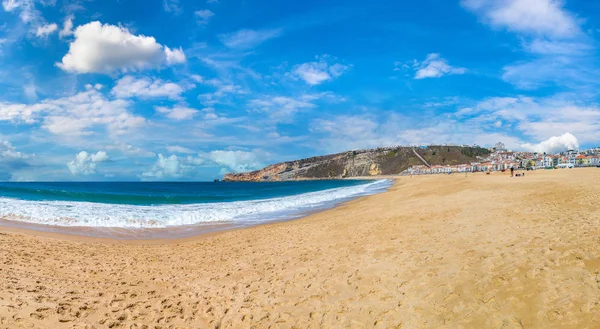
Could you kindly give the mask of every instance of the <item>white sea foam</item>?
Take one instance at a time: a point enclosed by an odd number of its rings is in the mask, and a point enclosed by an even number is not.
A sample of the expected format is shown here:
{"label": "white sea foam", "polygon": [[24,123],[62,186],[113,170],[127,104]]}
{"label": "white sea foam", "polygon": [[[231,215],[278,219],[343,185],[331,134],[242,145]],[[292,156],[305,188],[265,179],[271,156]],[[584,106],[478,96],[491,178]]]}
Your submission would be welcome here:
{"label": "white sea foam", "polygon": [[382,191],[391,185],[390,180],[380,180],[348,187],[343,187],[284,197],[260,200],[179,205],[167,205],[145,206],[63,201],[31,201],[6,198],[0,198],[0,218],[16,221],[38,224],[72,227],[76,226],[118,228],[163,228],[175,226],[227,222],[244,225],[298,217],[309,211],[326,208],[358,196],[372,194]]}

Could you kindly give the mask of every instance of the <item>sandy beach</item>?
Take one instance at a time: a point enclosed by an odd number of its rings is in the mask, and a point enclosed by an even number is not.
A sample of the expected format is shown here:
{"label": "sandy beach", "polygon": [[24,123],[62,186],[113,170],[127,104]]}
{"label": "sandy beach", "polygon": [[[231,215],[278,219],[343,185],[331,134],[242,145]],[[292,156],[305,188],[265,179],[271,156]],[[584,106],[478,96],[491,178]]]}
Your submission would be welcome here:
{"label": "sandy beach", "polygon": [[506,173],[401,177],[388,192],[359,199],[333,209],[297,220],[180,240],[124,241],[85,238],[0,228],[0,328],[423,328],[600,328],[600,185],[600,168],[527,172],[526,177],[510,178]]}

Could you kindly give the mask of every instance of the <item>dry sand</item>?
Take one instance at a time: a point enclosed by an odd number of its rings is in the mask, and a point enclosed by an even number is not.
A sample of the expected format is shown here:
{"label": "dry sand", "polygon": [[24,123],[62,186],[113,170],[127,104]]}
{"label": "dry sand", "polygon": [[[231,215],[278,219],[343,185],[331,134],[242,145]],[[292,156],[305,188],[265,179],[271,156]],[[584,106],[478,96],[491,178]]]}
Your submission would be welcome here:
{"label": "dry sand", "polygon": [[360,199],[334,209],[294,221],[262,226],[180,241],[162,241],[158,244],[130,243],[50,236],[1,229],[0,244],[0,327],[71,328],[388,328],[600,328],[600,184],[600,168],[532,172],[521,178],[509,178],[506,174],[402,177],[389,192]]}

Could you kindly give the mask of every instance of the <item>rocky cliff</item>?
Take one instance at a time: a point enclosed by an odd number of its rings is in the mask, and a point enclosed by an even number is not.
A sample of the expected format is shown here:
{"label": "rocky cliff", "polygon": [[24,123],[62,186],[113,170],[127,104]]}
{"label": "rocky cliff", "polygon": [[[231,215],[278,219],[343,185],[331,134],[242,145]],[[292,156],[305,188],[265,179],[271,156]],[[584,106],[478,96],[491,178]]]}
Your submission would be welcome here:
{"label": "rocky cliff", "polygon": [[[399,174],[411,166],[424,164],[415,154],[412,147],[392,147],[353,151],[286,162],[271,165],[259,170],[246,173],[228,174],[224,176],[223,181],[278,181],[312,179],[328,179],[365,176],[390,175]],[[476,161],[478,156],[485,156],[489,154],[489,150],[478,147],[448,146],[430,146],[426,148],[418,148],[414,149],[421,157],[431,165],[447,165],[464,164]]]}

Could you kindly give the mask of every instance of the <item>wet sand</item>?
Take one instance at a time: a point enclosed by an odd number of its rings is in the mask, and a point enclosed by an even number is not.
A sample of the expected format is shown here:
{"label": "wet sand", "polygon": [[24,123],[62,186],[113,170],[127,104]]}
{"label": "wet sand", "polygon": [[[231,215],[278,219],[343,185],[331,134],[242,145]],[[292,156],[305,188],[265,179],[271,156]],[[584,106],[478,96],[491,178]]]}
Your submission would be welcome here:
{"label": "wet sand", "polygon": [[600,168],[527,172],[526,177],[511,178],[501,173],[485,174],[401,177],[388,192],[359,199],[333,209],[297,220],[178,240],[124,241],[67,236],[0,227],[0,327],[63,328],[390,328],[600,328],[600,189]]}

